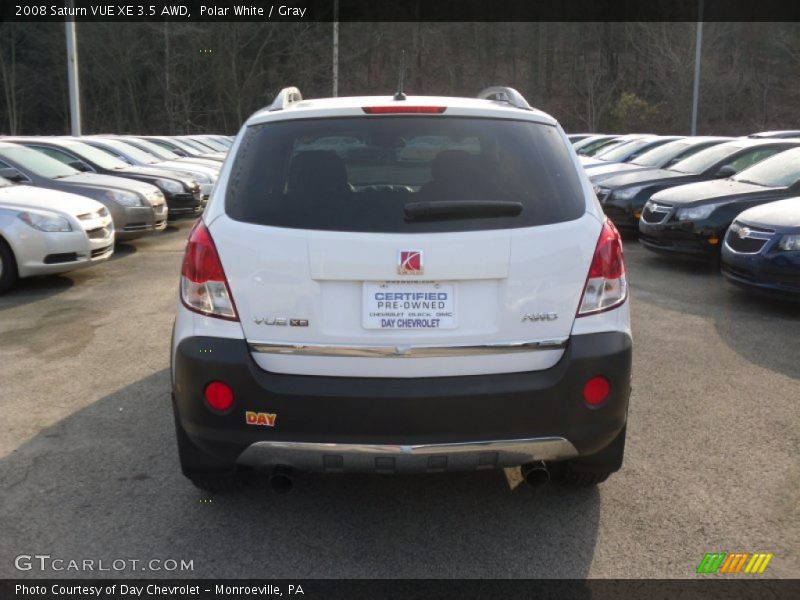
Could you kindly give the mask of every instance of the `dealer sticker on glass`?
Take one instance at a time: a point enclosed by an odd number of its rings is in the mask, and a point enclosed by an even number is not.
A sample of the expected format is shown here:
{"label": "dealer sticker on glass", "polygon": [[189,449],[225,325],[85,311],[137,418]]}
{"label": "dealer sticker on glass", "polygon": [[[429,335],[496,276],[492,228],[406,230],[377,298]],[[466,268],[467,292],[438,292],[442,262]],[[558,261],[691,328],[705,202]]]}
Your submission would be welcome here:
{"label": "dealer sticker on glass", "polygon": [[456,327],[455,285],[432,282],[363,282],[363,327],[367,329],[451,329]]}

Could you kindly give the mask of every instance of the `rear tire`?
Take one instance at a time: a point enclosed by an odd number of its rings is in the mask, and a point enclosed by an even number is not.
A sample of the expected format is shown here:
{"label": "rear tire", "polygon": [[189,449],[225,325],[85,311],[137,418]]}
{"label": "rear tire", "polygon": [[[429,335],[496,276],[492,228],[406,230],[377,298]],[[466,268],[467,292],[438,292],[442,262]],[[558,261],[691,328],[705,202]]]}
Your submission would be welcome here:
{"label": "rear tire", "polygon": [[247,486],[250,482],[250,473],[241,469],[237,469],[233,472],[228,474],[216,475],[197,475],[193,477],[188,476],[193,485],[199,489],[212,493],[228,493],[237,491]]}
{"label": "rear tire", "polygon": [[560,463],[555,463],[550,466],[550,471],[551,481],[559,485],[573,487],[586,487],[596,485],[607,480],[613,471],[581,471],[579,467],[571,464],[571,461],[565,461]]}
{"label": "rear tire", "polygon": [[6,243],[4,239],[0,238],[0,293],[7,291],[14,287],[18,279],[18,272],[15,258],[10,246]]}
{"label": "rear tire", "polygon": [[548,464],[551,480],[560,485],[578,487],[592,486],[606,481],[610,475],[619,470],[623,461],[626,433],[626,425],[611,443],[605,448],[596,454],[571,460]]}

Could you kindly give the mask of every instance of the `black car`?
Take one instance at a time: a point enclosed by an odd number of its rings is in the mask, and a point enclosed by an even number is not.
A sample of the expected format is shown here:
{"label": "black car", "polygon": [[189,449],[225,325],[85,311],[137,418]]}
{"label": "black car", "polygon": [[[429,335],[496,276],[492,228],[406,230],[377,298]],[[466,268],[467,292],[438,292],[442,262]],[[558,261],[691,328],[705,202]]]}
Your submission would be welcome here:
{"label": "black car", "polygon": [[760,161],[782,151],[800,145],[800,141],[780,140],[739,139],[707,148],[675,164],[667,169],[653,169],[621,174],[606,180],[596,187],[596,193],[605,213],[623,234],[638,234],[640,217],[645,204],[653,194],[665,189],[690,183],[730,177]]}
{"label": "black car", "polygon": [[667,168],[678,162],[711,146],[733,140],[729,137],[689,137],[672,141],[648,150],[642,153],[629,162],[617,163],[612,163],[597,167],[587,171],[590,181],[595,185],[623,173],[648,170],[656,168],[662,169]]}
{"label": "black car", "polygon": [[645,136],[640,138],[631,140],[610,148],[599,153],[592,157],[580,157],[581,164],[590,177],[595,169],[601,169],[610,165],[615,165],[624,164],[633,160],[651,150],[673,141],[684,139],[679,136]]}
{"label": "black car", "polygon": [[684,254],[712,258],[719,256],[720,243],[733,220],[742,212],[750,208],[800,194],[800,147],[782,152],[747,169],[732,178],[684,185],[657,193],[645,205],[640,222],[640,242],[647,248],[654,251],[673,254]]}
{"label": "black car", "polygon": [[206,152],[200,151],[194,146],[183,139],[166,136],[137,136],[141,139],[151,142],[172,152],[180,157],[206,161],[219,167],[223,159],[212,156]]}
{"label": "black car", "polygon": [[800,300],[800,197],[794,197],[750,209],[739,215],[728,230],[722,249],[722,274],[734,284],[773,295],[790,296]]}
{"label": "black car", "polygon": [[41,152],[80,171],[122,177],[142,181],[158,187],[166,198],[169,219],[196,217],[202,212],[203,207],[199,184],[187,174],[182,176],[175,172],[151,167],[132,166],[90,145],[69,139],[49,138],[12,138],[7,140]]}

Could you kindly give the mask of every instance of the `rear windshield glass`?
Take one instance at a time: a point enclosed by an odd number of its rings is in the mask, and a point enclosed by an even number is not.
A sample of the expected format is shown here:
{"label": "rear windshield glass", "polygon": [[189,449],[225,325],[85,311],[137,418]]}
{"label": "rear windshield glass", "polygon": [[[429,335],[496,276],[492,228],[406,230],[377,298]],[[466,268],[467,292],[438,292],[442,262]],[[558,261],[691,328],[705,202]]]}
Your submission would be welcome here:
{"label": "rear windshield glass", "polygon": [[[225,208],[229,216],[240,221],[281,227],[324,230],[374,232],[409,232],[454,231],[526,227],[568,221],[582,216],[585,206],[581,184],[568,147],[554,127],[525,121],[452,117],[370,117],[281,121],[248,127],[231,170]],[[518,215],[497,209],[497,214],[466,215],[462,210],[427,218],[409,217],[408,204],[427,203],[440,208],[442,202],[480,202],[493,213],[492,204],[519,203]]]}

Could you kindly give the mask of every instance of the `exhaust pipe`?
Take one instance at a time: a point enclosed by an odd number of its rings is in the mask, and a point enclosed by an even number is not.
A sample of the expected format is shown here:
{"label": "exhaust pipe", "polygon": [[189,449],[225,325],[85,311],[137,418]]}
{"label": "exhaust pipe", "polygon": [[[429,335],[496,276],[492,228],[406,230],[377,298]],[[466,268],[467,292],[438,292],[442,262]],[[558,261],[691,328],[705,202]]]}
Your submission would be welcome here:
{"label": "exhaust pipe", "polygon": [[535,461],[521,466],[521,474],[525,482],[532,487],[539,487],[548,483],[550,479],[550,475],[547,467],[543,461]]}
{"label": "exhaust pipe", "polygon": [[287,493],[292,490],[293,484],[292,473],[290,468],[282,466],[277,466],[272,471],[268,478],[268,482],[271,488],[277,493]]}

